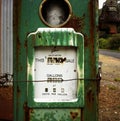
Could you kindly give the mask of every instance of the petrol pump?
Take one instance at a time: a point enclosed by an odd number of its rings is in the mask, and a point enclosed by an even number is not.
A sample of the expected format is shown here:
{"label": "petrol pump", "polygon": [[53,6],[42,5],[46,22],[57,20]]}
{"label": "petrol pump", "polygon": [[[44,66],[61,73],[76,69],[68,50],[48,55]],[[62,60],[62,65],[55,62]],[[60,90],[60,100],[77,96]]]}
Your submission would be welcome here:
{"label": "petrol pump", "polygon": [[98,58],[97,35],[96,29],[97,23],[96,19],[97,11],[97,0],[85,0],[83,1],[77,0],[76,1],[72,0],[14,0],[14,121],[97,121],[98,119],[97,108],[98,110],[98,94],[99,82],[97,77],[98,69]]}

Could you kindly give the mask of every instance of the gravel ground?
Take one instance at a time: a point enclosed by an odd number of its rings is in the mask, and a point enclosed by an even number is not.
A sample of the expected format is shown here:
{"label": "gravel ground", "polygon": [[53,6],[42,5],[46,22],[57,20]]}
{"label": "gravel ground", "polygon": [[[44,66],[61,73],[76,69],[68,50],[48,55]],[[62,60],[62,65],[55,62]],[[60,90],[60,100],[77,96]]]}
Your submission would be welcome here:
{"label": "gravel ground", "polygon": [[99,58],[102,63],[102,74],[101,87],[100,87],[101,89],[99,97],[99,121],[120,121],[120,59],[107,56],[101,55],[100,54]]}

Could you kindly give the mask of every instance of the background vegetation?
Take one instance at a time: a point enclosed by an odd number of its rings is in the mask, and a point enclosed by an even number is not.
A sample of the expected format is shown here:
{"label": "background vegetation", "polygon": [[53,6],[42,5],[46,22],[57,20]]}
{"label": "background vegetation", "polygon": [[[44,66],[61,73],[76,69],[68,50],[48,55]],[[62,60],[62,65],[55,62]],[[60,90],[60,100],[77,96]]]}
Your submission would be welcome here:
{"label": "background vegetation", "polygon": [[116,50],[120,51],[120,34],[116,34],[110,35],[107,34],[99,38],[99,48],[101,49],[105,49]]}

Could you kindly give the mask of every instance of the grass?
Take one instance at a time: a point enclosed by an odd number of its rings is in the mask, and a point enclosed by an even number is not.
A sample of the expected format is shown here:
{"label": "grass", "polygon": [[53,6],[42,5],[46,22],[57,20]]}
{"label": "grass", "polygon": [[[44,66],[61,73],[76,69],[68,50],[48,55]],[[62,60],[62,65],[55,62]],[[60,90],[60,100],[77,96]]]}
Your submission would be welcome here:
{"label": "grass", "polygon": [[107,87],[111,90],[116,90],[116,87],[112,85],[110,85]]}
{"label": "grass", "polygon": [[119,82],[120,82],[120,78],[115,78],[114,81]]}

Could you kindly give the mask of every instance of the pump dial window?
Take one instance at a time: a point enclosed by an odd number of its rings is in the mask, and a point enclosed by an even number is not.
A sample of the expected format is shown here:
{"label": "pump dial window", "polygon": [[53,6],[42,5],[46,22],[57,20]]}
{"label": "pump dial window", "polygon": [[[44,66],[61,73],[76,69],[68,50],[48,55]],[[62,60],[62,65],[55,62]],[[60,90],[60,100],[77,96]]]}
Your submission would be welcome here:
{"label": "pump dial window", "polygon": [[72,12],[71,7],[71,6],[69,2],[67,1],[69,0],[62,0],[58,1],[54,0],[46,0],[44,1],[40,4],[40,6],[39,11],[41,20],[47,25],[51,27],[60,27],[66,24],[67,23],[71,16],[71,10]]}

